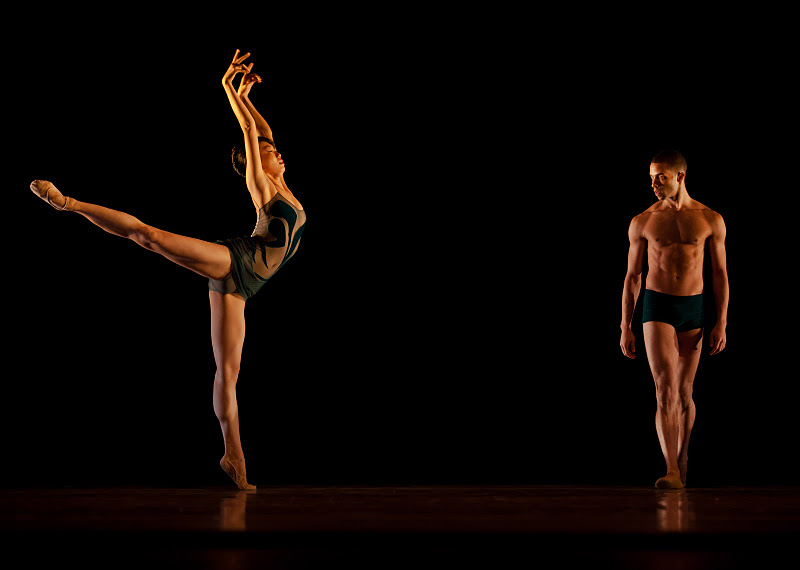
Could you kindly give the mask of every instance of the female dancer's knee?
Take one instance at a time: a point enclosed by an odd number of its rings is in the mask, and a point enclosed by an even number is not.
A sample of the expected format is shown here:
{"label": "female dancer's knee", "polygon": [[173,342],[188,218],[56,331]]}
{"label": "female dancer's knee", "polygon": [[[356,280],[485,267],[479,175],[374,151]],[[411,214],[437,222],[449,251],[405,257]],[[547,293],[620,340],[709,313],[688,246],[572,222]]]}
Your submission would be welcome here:
{"label": "female dancer's knee", "polygon": [[226,364],[217,368],[215,376],[215,381],[226,385],[235,385],[238,379],[239,372],[240,368],[238,364]]}
{"label": "female dancer's knee", "polygon": [[213,405],[216,416],[223,424],[223,429],[228,422],[233,421],[238,417],[238,407],[236,401],[236,381],[238,377],[238,369],[223,367],[222,370],[218,368],[214,381],[213,400]]}
{"label": "female dancer's knee", "polygon": [[136,220],[137,223],[132,226],[127,237],[147,249],[153,251],[160,251],[162,239],[163,231]]}

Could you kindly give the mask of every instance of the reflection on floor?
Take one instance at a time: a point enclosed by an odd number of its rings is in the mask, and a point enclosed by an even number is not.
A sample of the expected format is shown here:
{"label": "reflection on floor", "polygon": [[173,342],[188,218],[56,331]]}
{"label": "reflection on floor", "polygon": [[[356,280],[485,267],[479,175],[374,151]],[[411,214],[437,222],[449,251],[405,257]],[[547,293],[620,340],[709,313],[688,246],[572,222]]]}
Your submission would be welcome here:
{"label": "reflection on floor", "polygon": [[534,486],[267,486],[250,493],[220,488],[184,489],[120,488],[98,489],[0,489],[0,519],[5,555],[22,554],[29,565],[80,562],[87,566],[113,568],[133,566],[220,568],[311,568],[341,564],[353,568],[402,568],[432,565],[442,568],[492,568],[539,564],[591,564],[593,568],[754,567],[776,567],[800,536],[800,488],[716,488],[663,491],[641,488]]}

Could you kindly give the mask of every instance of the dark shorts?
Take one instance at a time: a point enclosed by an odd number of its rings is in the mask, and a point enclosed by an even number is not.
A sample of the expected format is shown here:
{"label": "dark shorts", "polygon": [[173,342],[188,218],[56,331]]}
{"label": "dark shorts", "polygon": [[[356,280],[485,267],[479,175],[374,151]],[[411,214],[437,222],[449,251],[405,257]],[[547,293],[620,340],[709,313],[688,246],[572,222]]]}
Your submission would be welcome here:
{"label": "dark shorts", "polygon": [[678,333],[704,327],[703,295],[681,296],[670,295],[646,289],[643,298],[643,315],[642,322],[655,321],[662,322],[672,325]]}

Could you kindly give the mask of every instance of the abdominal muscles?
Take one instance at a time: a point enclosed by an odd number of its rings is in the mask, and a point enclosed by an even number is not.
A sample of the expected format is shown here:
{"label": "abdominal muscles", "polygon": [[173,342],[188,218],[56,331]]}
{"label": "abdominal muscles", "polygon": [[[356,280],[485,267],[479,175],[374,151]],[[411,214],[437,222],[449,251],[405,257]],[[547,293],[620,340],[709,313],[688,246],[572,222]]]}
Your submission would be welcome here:
{"label": "abdominal muscles", "polygon": [[702,293],[703,287],[703,278],[702,271],[704,250],[703,245],[673,243],[665,246],[648,247],[648,273],[646,283],[648,289],[668,294],[684,296]]}

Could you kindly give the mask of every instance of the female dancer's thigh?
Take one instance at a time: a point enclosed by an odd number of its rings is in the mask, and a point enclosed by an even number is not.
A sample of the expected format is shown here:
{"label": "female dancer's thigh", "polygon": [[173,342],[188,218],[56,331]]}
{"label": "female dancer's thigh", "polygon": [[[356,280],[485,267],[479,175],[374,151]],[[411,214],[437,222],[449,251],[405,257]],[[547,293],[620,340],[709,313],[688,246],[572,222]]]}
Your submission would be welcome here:
{"label": "female dancer's thigh", "polygon": [[233,294],[223,294],[209,289],[209,296],[211,312],[211,331],[213,351],[218,374],[222,374],[223,378],[236,381],[238,374],[245,334],[245,319],[244,314],[245,300]]}
{"label": "female dancer's thigh", "polygon": [[216,279],[223,279],[230,273],[231,267],[230,253],[227,247],[221,244],[206,241],[161,230],[150,226],[147,230],[143,246],[163,256],[177,264],[187,268],[207,278]]}

